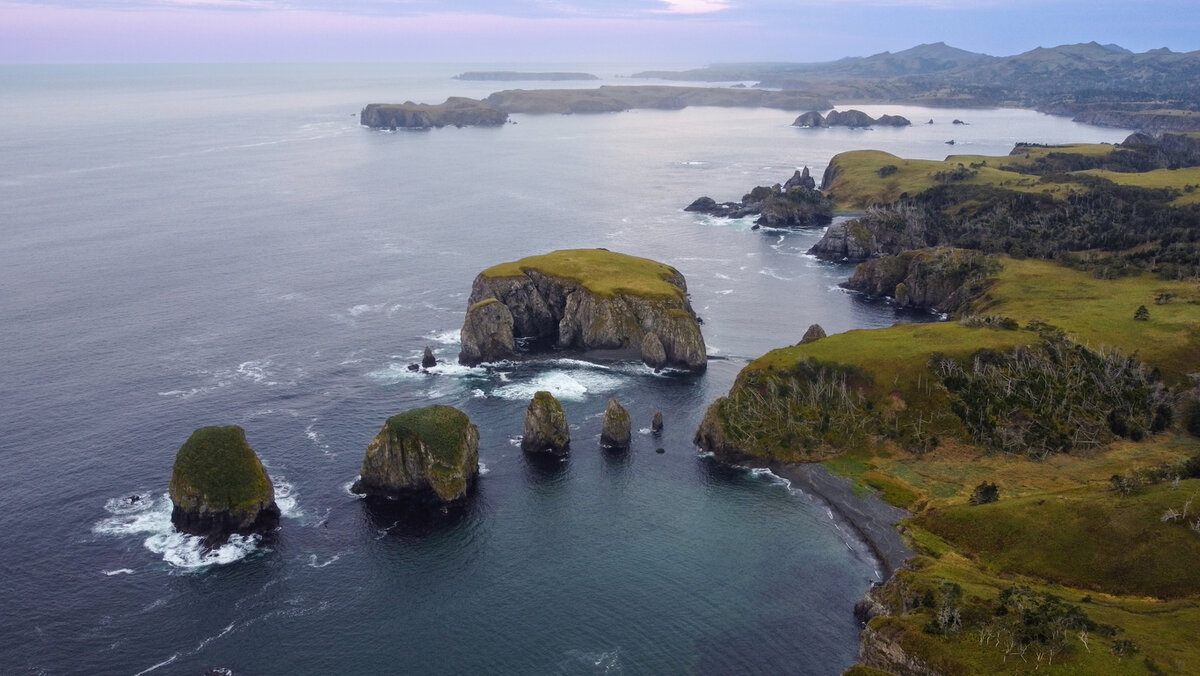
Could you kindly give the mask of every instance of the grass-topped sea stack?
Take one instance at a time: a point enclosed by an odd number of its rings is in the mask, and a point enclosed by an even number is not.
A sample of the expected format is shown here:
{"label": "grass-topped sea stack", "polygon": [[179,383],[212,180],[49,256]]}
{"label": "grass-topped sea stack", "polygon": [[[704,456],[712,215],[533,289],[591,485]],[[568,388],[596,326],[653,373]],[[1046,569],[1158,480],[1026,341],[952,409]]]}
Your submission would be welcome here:
{"label": "grass-topped sea stack", "polygon": [[474,281],[462,333],[461,363],[472,365],[509,358],[517,353],[516,339],[526,339],[533,349],[554,347],[584,351],[608,350],[635,355],[654,368],[668,367],[700,373],[707,367],[707,355],[697,319],[688,300],[685,278],[673,267],[648,259],[597,249],[561,250],[491,267],[479,274]]}
{"label": "grass-topped sea stack", "polygon": [[524,451],[531,453],[544,453],[565,454],[569,449],[570,440],[569,427],[564,410],[559,402],[549,391],[538,391],[532,398],[526,412],[521,446]]}
{"label": "grass-topped sea stack", "polygon": [[463,412],[448,406],[435,405],[404,412],[389,418],[367,448],[359,478],[351,489],[355,493],[393,498],[414,498],[436,502],[452,502],[465,498],[478,477],[478,429]]}
{"label": "grass-topped sea stack", "polygon": [[268,474],[252,448],[247,443],[243,429],[237,426],[207,427],[196,430],[177,452],[168,493],[173,503],[172,522],[179,531],[218,539],[232,534],[269,531],[278,525],[280,511],[275,502],[274,490]]}

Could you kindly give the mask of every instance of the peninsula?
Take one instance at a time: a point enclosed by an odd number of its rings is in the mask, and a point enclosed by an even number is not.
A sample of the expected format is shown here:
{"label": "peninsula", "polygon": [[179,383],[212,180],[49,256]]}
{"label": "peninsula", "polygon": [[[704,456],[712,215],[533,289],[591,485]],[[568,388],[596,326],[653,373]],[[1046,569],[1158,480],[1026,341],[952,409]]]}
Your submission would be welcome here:
{"label": "peninsula", "polygon": [[[826,335],[812,328],[798,344],[769,352],[744,367],[727,395],[712,403],[694,437],[698,446],[727,462],[769,465],[795,477],[795,463],[816,463],[912,515],[900,527],[915,555],[855,609],[865,623],[859,664],[851,674],[977,674],[1060,673],[1187,673],[1200,659],[1190,628],[1200,626],[1200,577],[1192,563],[1200,554],[1200,524],[1191,495],[1200,491],[1200,267],[1200,163],[1192,136],[1135,134],[1120,145],[1017,146],[1008,157],[952,156],[941,162],[908,160],[872,150],[835,156],[821,186],[837,210],[866,214],[830,229],[813,253],[834,259],[863,260],[846,286],[905,306],[950,312],[953,320]],[[896,549],[883,543],[875,549],[892,568]],[[869,539],[875,526],[866,522],[859,530]]]}

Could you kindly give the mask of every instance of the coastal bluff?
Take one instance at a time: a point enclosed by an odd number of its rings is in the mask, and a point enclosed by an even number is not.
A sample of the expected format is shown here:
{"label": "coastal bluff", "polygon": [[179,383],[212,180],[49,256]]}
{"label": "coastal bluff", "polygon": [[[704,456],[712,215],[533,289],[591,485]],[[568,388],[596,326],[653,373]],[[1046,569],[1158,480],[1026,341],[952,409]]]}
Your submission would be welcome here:
{"label": "coastal bluff", "polygon": [[473,282],[461,336],[460,363],[471,366],[510,358],[523,351],[553,348],[581,351],[604,350],[638,357],[650,367],[702,372],[707,368],[707,353],[697,317],[688,300],[685,278],[675,268],[656,261],[600,249],[560,250],[494,266],[481,272]]}

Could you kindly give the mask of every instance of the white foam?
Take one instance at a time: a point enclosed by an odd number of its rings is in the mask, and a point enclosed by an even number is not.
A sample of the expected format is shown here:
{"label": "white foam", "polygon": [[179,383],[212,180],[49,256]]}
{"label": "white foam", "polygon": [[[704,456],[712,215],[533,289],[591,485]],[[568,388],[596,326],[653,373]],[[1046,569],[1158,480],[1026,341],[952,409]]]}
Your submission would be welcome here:
{"label": "white foam", "polygon": [[445,360],[432,367],[426,369],[427,372],[438,375],[474,377],[486,377],[488,374],[487,368],[480,366],[470,367],[462,365],[454,361],[445,361]]}
{"label": "white foam", "polygon": [[294,485],[280,478],[277,478],[272,482],[275,493],[275,498],[276,504],[279,508],[282,516],[288,518],[298,518],[303,513],[298,507],[297,497],[295,493]]}
{"label": "white foam", "polygon": [[324,568],[334,563],[340,559],[341,553],[333,555],[330,559],[323,562],[318,562],[318,558],[316,554],[310,554],[308,566],[314,568]]}
{"label": "white foam", "polygon": [[119,569],[105,571],[102,571],[104,575],[108,576],[112,576],[124,574],[133,574],[136,572],[132,569],[126,568]]}
{"label": "white foam", "polygon": [[361,478],[361,475],[356,475],[355,479],[349,482],[345,483],[342,487],[345,493],[350,496],[356,498],[360,499],[364,497],[363,495],[352,492],[352,488],[357,481]]}
{"label": "white foam", "polygon": [[714,273],[715,278],[725,280],[729,280],[733,279],[729,276],[721,273]]}
{"label": "white foam", "polygon": [[715,292],[716,294],[721,295],[729,295],[734,293],[734,289],[726,289],[722,290],[719,290]]}
{"label": "white foam", "polygon": [[382,384],[394,384],[415,379],[421,379],[427,377],[427,373],[420,371],[409,371],[407,364],[391,363],[386,368],[370,372],[366,375],[370,378]]}
{"label": "white foam", "polygon": [[510,445],[515,447],[520,446],[523,439],[522,435],[518,435],[509,438]]}
{"label": "white foam", "polygon": [[638,431],[639,434],[646,435],[652,434],[652,432],[651,428],[640,428]]}
{"label": "white foam", "polygon": [[489,474],[490,470],[485,463],[479,461],[478,465],[479,471],[479,475],[484,475]]}
{"label": "white foam", "polygon": [[487,398],[487,394],[481,389],[474,389],[472,392],[472,398]]}
{"label": "white foam", "polygon": [[375,306],[367,304],[360,304],[354,306],[347,311],[350,316],[357,317],[382,306]]}
{"label": "white foam", "polygon": [[764,267],[758,273],[781,281],[792,281],[791,278],[784,277],[780,275],[773,269],[768,267]]}
{"label": "white foam", "polygon": [[179,655],[180,654],[176,653],[167,659],[148,668],[136,673],[134,676],[142,676],[158,669],[164,666],[170,665],[178,659]]}
{"label": "white foam", "polygon": [[750,474],[757,478],[765,478],[774,483],[780,484],[788,488],[791,486],[791,481],[783,477],[778,476],[770,468],[763,468],[750,468]]}
{"label": "white foam", "polygon": [[[92,532],[101,535],[122,537],[131,536],[146,536],[142,544],[150,551],[161,556],[164,561],[177,568],[192,569],[213,565],[223,565],[241,560],[256,550],[261,538],[257,535],[232,535],[225,544],[214,548],[206,547],[203,538],[176,531],[171,521],[172,502],[166,493],[156,497],[149,493],[137,493],[139,499],[132,503],[125,496],[106,500],[105,509],[110,515],[93,525]],[[275,483],[277,502],[283,516],[294,518],[302,513],[298,508],[292,484],[282,481]],[[128,569],[122,569],[114,572],[105,571],[105,575],[115,575]]]}
{"label": "white foam", "polygon": [[573,401],[583,401],[589,393],[594,394],[611,391],[619,387],[623,381],[621,377],[590,369],[579,369],[571,371],[558,370],[541,373],[527,381],[516,382],[494,389],[490,395],[508,400],[528,400],[538,391],[548,391],[557,398]]}

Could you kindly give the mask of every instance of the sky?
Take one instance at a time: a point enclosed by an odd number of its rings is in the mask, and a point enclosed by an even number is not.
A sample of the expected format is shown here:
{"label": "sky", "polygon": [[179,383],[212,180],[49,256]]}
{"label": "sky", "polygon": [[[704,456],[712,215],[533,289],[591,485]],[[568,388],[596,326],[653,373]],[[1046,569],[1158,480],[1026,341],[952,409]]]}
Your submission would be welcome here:
{"label": "sky", "polygon": [[0,63],[421,62],[468,63],[599,63],[692,66],[734,61],[823,61],[904,49],[918,44],[943,41],[956,47],[1002,56],[1038,47],[1093,41],[1118,44],[1138,52],[1165,46],[1180,52],[1200,49],[1200,0],[447,0],[64,0],[0,1]]}

